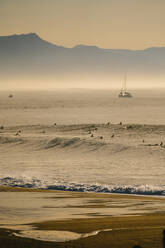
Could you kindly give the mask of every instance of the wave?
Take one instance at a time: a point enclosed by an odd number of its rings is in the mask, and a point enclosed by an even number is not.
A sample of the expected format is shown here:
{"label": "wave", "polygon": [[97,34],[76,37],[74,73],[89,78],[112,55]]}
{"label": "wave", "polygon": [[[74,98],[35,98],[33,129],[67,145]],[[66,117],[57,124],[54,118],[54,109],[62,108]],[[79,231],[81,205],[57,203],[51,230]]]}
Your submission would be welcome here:
{"label": "wave", "polygon": [[100,138],[100,136],[96,137],[92,139],[83,138],[75,137],[54,137],[53,139],[49,139],[46,137],[44,137],[37,139],[26,137],[26,138],[10,136],[0,136],[0,144],[4,145],[9,144],[13,144],[13,148],[19,145],[19,146],[22,145],[26,144],[26,147],[35,150],[42,150],[59,149],[64,151],[68,150],[69,147],[71,152],[71,150],[73,150],[78,152],[82,152],[81,148],[83,151],[92,152],[99,150],[102,150],[103,153],[110,154],[121,152],[125,152],[127,150],[132,149],[131,146],[105,141]]}
{"label": "wave", "polygon": [[0,144],[6,144],[15,143],[15,145],[22,144],[24,144],[26,141],[27,146],[29,143],[29,146],[34,148],[37,147],[37,148],[40,147],[40,149],[62,148],[67,148],[71,147],[73,148],[77,148],[81,146],[88,148],[93,148],[98,149],[102,147],[102,146],[109,145],[104,142],[95,140],[80,139],[82,138],[76,137],[67,138],[65,137],[56,137],[52,139],[48,140],[46,138],[41,140],[42,139],[37,140],[29,139],[24,139],[20,137],[4,136],[0,136]]}
{"label": "wave", "polygon": [[48,142],[48,144],[44,147],[47,149],[52,148],[58,146],[60,146],[64,148],[64,147],[68,147],[72,145],[77,144],[79,141],[80,143],[80,138],[77,137],[69,139],[65,138],[63,138],[57,137],[53,139]]}
{"label": "wave", "polygon": [[45,147],[45,149],[49,149],[52,148],[57,147],[57,146],[61,148],[74,147],[74,148],[82,146],[90,148],[94,148],[97,149],[101,148],[101,147],[106,145],[106,143],[98,141],[92,140],[94,141],[83,139],[78,138],[80,137],[67,138],[61,137],[57,137],[49,141],[48,142]]}
{"label": "wave", "polygon": [[[69,138],[61,137],[57,137],[55,138],[50,140],[44,145],[44,149],[60,148],[63,149],[68,148],[77,149],[79,152],[81,147],[81,149],[84,149],[89,152],[96,151],[100,149],[104,148],[103,152],[108,152],[115,153],[124,151],[130,148],[129,146],[120,144],[110,143],[99,140],[94,140],[82,139],[78,137]],[[43,149],[43,143],[41,146],[41,149]]]}
{"label": "wave", "polygon": [[12,137],[4,136],[0,136],[0,144],[4,144],[17,143],[22,143],[25,141],[21,138]]}
{"label": "wave", "polygon": [[36,188],[40,189],[57,190],[67,191],[78,192],[86,192],[107,193],[112,193],[127,194],[148,195],[154,195],[165,196],[165,185],[158,186],[154,185],[111,185],[113,184],[105,185],[97,184],[75,183],[61,182],[49,183],[48,181],[44,181],[36,178],[30,178],[32,179],[25,178],[3,177],[4,178],[0,178],[0,185],[3,186],[15,187],[26,188]]}

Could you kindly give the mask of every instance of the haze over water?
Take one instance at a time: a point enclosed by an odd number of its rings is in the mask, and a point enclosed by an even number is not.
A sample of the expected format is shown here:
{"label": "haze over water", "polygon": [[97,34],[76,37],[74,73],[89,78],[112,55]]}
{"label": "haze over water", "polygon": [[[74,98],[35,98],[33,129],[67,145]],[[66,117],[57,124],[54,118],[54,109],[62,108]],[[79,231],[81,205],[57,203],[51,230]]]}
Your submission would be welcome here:
{"label": "haze over water", "polygon": [[8,96],[11,92],[4,91],[0,92],[0,105],[1,125],[26,125],[41,124],[50,125],[55,122],[58,124],[79,124],[98,123],[100,124],[108,122],[117,123],[121,121],[124,123],[155,124],[164,124],[165,122],[164,108],[165,104],[165,90],[163,89],[132,90],[133,98],[124,99],[118,98],[119,90],[104,90],[100,89],[94,90],[78,89],[59,90],[47,91],[17,91],[13,93],[14,97],[9,99]]}

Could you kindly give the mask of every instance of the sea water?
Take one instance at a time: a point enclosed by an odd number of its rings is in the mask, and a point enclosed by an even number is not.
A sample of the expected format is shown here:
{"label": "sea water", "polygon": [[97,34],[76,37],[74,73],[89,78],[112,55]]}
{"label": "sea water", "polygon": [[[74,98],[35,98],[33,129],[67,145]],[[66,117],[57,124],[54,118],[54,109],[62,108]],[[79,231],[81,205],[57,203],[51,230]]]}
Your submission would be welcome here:
{"label": "sea water", "polygon": [[[131,150],[126,153],[120,154],[116,153],[112,154],[95,152],[91,155],[83,151],[81,156],[70,153],[68,155],[62,152],[56,153],[52,151],[48,153],[39,151],[26,151],[26,147],[19,146],[15,151],[12,145],[7,153],[2,143],[1,145],[0,172],[0,184],[5,185],[31,188],[33,187],[77,191],[129,193],[165,195],[165,185],[164,181],[165,169],[164,163],[165,159],[163,151],[159,154],[155,154],[145,155],[141,148],[140,157],[136,150]],[[133,98],[124,99],[118,98],[118,91],[106,90],[100,90],[71,89],[67,90],[41,91],[26,91],[9,92],[5,91],[0,93],[0,124],[5,127],[25,125],[53,125],[55,122],[57,125],[84,124],[90,123],[99,124],[110,122],[115,124],[120,122],[127,123],[150,124],[162,125],[165,124],[164,106],[165,106],[165,90],[132,90]],[[7,97],[11,93],[13,94],[13,98]]]}

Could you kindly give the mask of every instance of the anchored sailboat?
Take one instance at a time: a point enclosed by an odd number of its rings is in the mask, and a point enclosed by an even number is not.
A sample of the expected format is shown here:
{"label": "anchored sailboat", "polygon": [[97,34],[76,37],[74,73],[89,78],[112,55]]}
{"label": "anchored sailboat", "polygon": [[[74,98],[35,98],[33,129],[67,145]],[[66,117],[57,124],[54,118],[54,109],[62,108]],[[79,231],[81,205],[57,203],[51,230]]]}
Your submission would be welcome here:
{"label": "anchored sailboat", "polygon": [[126,85],[127,79],[127,77],[126,74],[124,80],[122,84],[122,88],[118,96],[119,97],[128,98],[132,97],[131,93],[127,91]]}

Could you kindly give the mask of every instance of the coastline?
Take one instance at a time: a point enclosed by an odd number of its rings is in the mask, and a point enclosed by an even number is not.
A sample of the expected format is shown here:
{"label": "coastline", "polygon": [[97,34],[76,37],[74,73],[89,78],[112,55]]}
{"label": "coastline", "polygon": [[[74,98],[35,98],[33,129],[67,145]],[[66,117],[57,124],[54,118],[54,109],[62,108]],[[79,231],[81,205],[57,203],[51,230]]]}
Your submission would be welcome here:
{"label": "coastline", "polygon": [[[48,247],[66,247],[70,248],[75,247],[82,247],[89,248],[94,247],[99,248],[103,247],[108,248],[110,245],[114,248],[121,247],[121,243],[126,248],[137,244],[143,247],[161,247],[162,239],[162,232],[165,228],[165,198],[161,197],[143,196],[116,194],[94,193],[75,192],[29,189],[25,189],[4,187],[0,187],[0,196],[3,201],[2,194],[5,202],[9,194],[9,198],[13,197],[17,197],[17,209],[16,206],[3,206],[4,212],[1,210],[0,219],[3,215],[4,221],[0,228],[0,241],[4,243],[4,248],[7,248],[12,246],[20,248],[25,247],[37,248]],[[61,240],[65,239],[66,234],[71,236],[73,240],[60,241],[56,242],[51,239],[57,235]],[[8,207],[10,211],[10,218],[12,219],[12,207],[13,211],[14,220],[7,224],[7,214]],[[26,202],[26,196],[28,201],[33,198],[32,209],[31,213]],[[18,211],[22,212],[20,220],[15,218]],[[41,237],[46,240],[41,240],[35,237],[35,231]],[[31,221],[25,218],[29,215],[32,216]],[[22,202],[24,198],[24,205],[20,206],[19,201]],[[74,235],[82,235],[78,238],[74,239]],[[60,217],[59,209],[63,213]],[[35,213],[34,209],[34,205],[37,210]],[[42,214],[45,214],[44,219]],[[2,202],[0,205],[2,207]]]}
{"label": "coastline", "polygon": [[131,197],[132,199],[135,198],[133,197],[142,199],[145,198],[153,200],[158,198],[159,199],[165,200],[165,196],[163,195],[159,195],[135,194],[120,193],[102,192],[90,192],[86,191],[86,192],[66,190],[57,190],[49,189],[31,188],[15,187],[7,186],[0,186],[0,192],[31,192],[56,193],[69,193],[75,195],[79,195],[84,197],[84,196],[88,198],[89,195],[89,197],[100,198],[109,198],[110,196],[114,198],[116,197],[125,198],[129,198]]}

